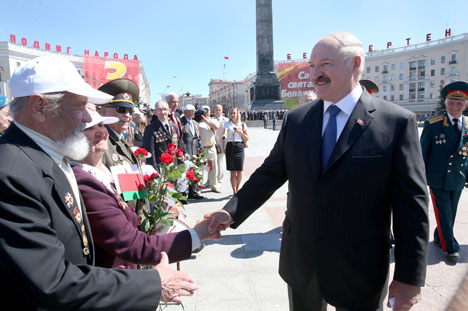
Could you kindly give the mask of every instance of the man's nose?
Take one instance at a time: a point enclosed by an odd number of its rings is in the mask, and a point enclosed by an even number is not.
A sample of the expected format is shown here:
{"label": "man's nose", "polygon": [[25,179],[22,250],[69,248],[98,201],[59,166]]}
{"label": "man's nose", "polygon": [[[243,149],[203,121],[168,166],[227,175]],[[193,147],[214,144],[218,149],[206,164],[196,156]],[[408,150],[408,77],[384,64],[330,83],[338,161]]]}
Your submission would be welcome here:
{"label": "man's nose", "polygon": [[85,109],[82,120],[82,122],[87,123],[91,122],[92,120],[92,119],[87,109]]}

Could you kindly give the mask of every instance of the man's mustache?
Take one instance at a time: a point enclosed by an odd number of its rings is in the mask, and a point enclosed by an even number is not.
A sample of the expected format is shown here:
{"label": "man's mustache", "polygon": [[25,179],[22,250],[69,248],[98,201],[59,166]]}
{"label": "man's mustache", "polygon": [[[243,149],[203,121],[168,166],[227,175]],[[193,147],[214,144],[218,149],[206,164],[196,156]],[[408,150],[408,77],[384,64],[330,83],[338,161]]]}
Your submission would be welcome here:
{"label": "man's mustache", "polygon": [[330,78],[329,78],[325,76],[319,76],[318,78],[313,81],[313,82],[315,85],[322,82],[326,83],[330,83],[331,82]]}

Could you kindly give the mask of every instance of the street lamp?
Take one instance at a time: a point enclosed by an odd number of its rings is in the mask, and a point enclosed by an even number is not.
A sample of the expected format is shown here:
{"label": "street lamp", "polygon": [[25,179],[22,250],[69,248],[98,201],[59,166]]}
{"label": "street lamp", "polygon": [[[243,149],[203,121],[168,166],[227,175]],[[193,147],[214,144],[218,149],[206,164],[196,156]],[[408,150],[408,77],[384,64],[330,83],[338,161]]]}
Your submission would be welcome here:
{"label": "street lamp", "polygon": [[180,85],[180,90],[179,94],[180,96],[183,92],[183,86],[181,80],[175,75],[173,75],[173,78],[177,79],[179,81]]}

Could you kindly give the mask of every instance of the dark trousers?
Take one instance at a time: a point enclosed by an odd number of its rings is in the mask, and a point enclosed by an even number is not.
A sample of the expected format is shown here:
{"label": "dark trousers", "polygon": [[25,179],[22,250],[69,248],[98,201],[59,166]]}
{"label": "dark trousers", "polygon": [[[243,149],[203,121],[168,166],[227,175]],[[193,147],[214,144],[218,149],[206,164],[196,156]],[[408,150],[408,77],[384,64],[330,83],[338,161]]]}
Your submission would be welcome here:
{"label": "dark trousers", "polygon": [[[289,308],[290,311],[327,311],[327,302],[323,298],[320,291],[317,278],[314,272],[307,287],[303,289],[296,290],[288,286]],[[384,311],[384,300],[387,294],[389,277],[387,274],[387,279],[383,290],[381,294],[379,308],[375,310],[375,311]],[[374,310],[358,310],[335,307],[337,311],[374,311]]]}
{"label": "dark trousers", "polygon": [[439,189],[430,188],[431,196],[437,223],[437,227],[434,233],[434,240],[439,243],[440,243],[442,251],[449,253],[460,251],[460,247],[454,236],[453,230],[458,204],[462,191],[463,190],[455,191],[446,191]]}

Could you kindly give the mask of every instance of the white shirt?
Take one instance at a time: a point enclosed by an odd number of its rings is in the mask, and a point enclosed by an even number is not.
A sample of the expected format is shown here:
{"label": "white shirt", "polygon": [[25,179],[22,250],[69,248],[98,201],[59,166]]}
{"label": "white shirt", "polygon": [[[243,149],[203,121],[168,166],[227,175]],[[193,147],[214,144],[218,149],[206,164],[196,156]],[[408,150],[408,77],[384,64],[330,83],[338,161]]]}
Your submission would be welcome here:
{"label": "white shirt", "polygon": [[[354,89],[347,95],[334,105],[341,109],[336,118],[337,126],[337,136],[336,141],[339,138],[348,120],[358,101],[361,96],[363,91],[360,85],[359,85]],[[329,112],[326,110],[333,104],[332,102],[324,101],[324,108],[322,132],[322,137],[329,120],[330,116]]]}
{"label": "white shirt", "polygon": [[234,131],[234,127],[235,129],[236,127],[241,130],[242,130],[242,126],[245,131],[247,129],[246,125],[241,122],[240,123],[238,126],[231,121],[224,123],[224,128],[227,129],[227,133],[226,142],[242,142],[242,137],[239,133]]}
{"label": "white shirt", "polygon": [[[459,120],[457,125],[459,130],[460,130],[463,123],[462,120],[462,115],[461,115],[457,118],[455,118]],[[451,114],[447,112],[449,118],[452,125],[453,126],[454,126],[454,122],[453,121],[454,117],[450,115]]]}

